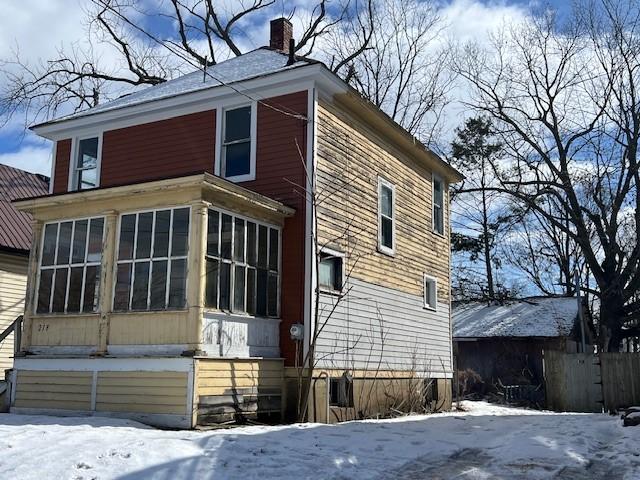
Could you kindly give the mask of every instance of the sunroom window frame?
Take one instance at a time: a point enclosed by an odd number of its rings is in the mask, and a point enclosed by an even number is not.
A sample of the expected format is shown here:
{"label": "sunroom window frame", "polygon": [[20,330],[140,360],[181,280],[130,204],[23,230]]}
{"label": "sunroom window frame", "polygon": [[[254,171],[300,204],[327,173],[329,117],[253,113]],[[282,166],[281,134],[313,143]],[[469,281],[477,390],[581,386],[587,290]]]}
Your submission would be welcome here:
{"label": "sunroom window frame", "polygon": [[[378,240],[377,245],[378,251],[386,255],[394,256],[396,252],[397,239],[396,238],[396,190],[395,185],[385,178],[381,176],[378,176],[377,201],[377,207]],[[382,188],[384,187],[390,189],[392,196],[392,216],[390,217],[384,215],[385,218],[390,218],[392,225],[392,246],[390,247],[383,244],[382,221],[383,217],[382,208]]]}
{"label": "sunroom window frame", "polygon": [[[225,314],[250,318],[281,319],[282,278],[282,258],[283,228],[279,225],[243,215],[216,205],[212,205],[207,208],[207,226],[209,221],[209,217],[211,210],[217,211],[219,215],[218,228],[218,256],[209,255],[206,247],[203,253],[205,265],[208,259],[218,260],[219,264],[224,263],[230,264],[230,275],[229,310],[220,309],[220,282],[218,276],[217,289],[217,307],[206,306],[206,299],[204,300],[205,306],[205,311],[220,314]],[[267,314],[263,316],[256,313],[252,314],[247,312],[247,277],[245,273],[244,303],[244,311],[235,310],[235,266],[244,266],[246,272],[249,267],[247,256],[247,239],[248,235],[247,222],[256,223],[256,265],[259,245],[258,234],[260,226],[267,227],[267,287],[269,274],[273,271],[269,268],[269,255],[271,240],[268,229],[274,229],[278,231],[277,297],[276,302],[277,315],[271,317],[268,313],[268,296],[267,300]],[[223,213],[232,217],[231,238],[231,259],[223,259],[221,255],[222,232],[222,217]],[[234,260],[235,238],[236,234],[235,223],[237,217],[245,222],[244,235],[244,255],[242,263]],[[204,233],[208,237],[208,227]],[[257,288],[256,290],[256,308],[257,306]],[[257,264],[255,268],[257,276]],[[207,280],[205,275],[205,286]]]}
{"label": "sunroom window frame", "polygon": [[[188,308],[187,302],[189,291],[189,252],[191,240],[192,205],[172,205],[167,206],[120,212],[118,218],[116,231],[117,239],[114,253],[111,309],[114,313],[123,314],[132,314],[148,312],[183,311]],[[184,294],[185,304],[181,307],[169,307],[171,271],[171,260],[185,260],[185,290]],[[188,209],[187,248],[185,255],[172,256],[171,251],[173,243],[173,227],[174,219],[173,210]],[[165,288],[165,308],[151,308],[151,291],[153,268],[153,261],[167,261]],[[149,262],[149,269],[147,289],[147,309],[133,309],[132,304],[135,279],[135,264]],[[153,257],[155,243],[156,211],[172,211],[169,224],[169,236],[167,250],[167,256]],[[151,233],[150,254],[148,258],[135,259],[138,240],[139,214],[154,212]],[[130,263],[131,267],[129,289],[128,308],[124,310],[115,308],[118,265]],[[122,219],[128,215],[137,215],[136,219],[131,259],[120,260],[119,256],[121,237]]]}
{"label": "sunroom window frame", "polygon": [[[101,252],[99,261],[88,261],[91,226],[91,220],[103,220],[101,244],[104,245],[106,232],[106,218],[103,214],[95,216],[86,216],[47,221],[43,223],[39,241],[39,250],[36,281],[32,291],[34,293],[33,298],[32,312],[34,316],[59,315],[94,315],[99,313],[100,304],[96,305],[94,310],[88,311],[83,311],[85,290],[86,272],[88,267],[98,267],[102,269],[104,251]],[[83,268],[81,293],[80,298],[80,308],[78,312],[68,312],[68,305],[71,274],[71,268]],[[76,223],[87,219],[87,229],[85,241],[84,254],[85,261],[80,263],[73,263],[73,242],[75,234]],[[53,312],[53,299],[55,291],[56,269],[68,268],[65,290],[64,308],[62,312]],[[69,262],[63,265],[58,265],[58,249],[60,233],[60,224],[72,222],[72,226],[69,253]],[[40,298],[40,283],[43,270],[53,270],[53,274],[47,312],[37,312]],[[54,258],[52,265],[42,265],[45,241],[46,227],[53,224],[57,224]],[[98,290],[94,295],[100,296],[101,289],[106,287],[99,282]]]}
{"label": "sunroom window frame", "polygon": [[[216,109],[216,151],[215,174],[227,180],[235,183],[255,180],[256,176],[257,128],[257,101],[237,102],[219,105]],[[249,173],[232,176],[226,176],[225,170],[226,166],[226,146],[241,142],[237,141],[225,143],[226,121],[226,112],[244,107],[250,107],[251,116],[250,123],[250,155],[249,162],[250,168]]]}
{"label": "sunroom window frame", "polygon": [[[71,156],[69,164],[68,185],[68,191],[71,192],[89,190],[100,187],[100,180],[102,160],[103,138],[103,131],[96,131],[76,136],[72,138],[71,152]],[[96,169],[96,185],[85,189],[79,188],[78,182],[79,178],[79,171],[92,170],[87,168],[79,169],[78,166],[80,144],[82,140],[94,139],[92,138],[98,138]]]}

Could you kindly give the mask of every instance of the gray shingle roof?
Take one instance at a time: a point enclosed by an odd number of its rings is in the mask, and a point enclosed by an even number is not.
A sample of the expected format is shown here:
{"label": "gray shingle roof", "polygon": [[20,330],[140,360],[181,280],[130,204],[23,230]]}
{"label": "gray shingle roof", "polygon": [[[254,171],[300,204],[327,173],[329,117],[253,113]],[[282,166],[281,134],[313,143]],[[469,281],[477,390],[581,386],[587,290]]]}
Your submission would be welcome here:
{"label": "gray shingle roof", "polygon": [[554,337],[570,335],[577,317],[577,302],[576,298],[558,297],[547,297],[512,301],[502,305],[495,305],[487,306],[486,302],[470,302],[453,306],[453,337],[466,338],[501,337]]}
{"label": "gray shingle roof", "polygon": [[234,58],[229,59],[207,68],[207,76],[199,70],[154,86],[149,87],[78,113],[55,119],[51,123],[77,118],[118,109],[184,94],[190,93],[254,78],[296,68],[318,62],[310,60],[298,60],[291,65],[287,65],[288,56],[280,52],[263,47]]}

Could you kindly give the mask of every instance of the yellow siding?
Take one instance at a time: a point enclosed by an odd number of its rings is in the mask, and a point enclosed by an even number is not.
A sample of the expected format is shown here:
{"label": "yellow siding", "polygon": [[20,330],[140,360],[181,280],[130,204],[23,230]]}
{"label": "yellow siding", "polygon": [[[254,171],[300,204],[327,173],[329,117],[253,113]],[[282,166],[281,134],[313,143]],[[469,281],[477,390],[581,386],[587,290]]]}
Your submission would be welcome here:
{"label": "yellow siding", "polygon": [[32,330],[31,335],[33,346],[86,346],[97,345],[98,337],[99,317],[96,315],[60,315],[34,316],[31,325]]}
{"label": "yellow siding", "polygon": [[239,359],[235,360],[199,359],[196,362],[196,392],[198,396],[224,395],[239,389],[264,387],[274,389],[282,388],[284,368],[282,360],[248,360]]}
{"label": "yellow siding", "polygon": [[188,318],[187,311],[169,311],[167,312],[154,312],[132,313],[112,314],[110,321],[109,344],[114,345],[151,345],[174,344],[193,344],[198,342],[198,334],[196,320]]}
{"label": "yellow siding", "polygon": [[[432,174],[395,149],[356,119],[326,104],[320,104],[318,115],[318,191],[321,202],[318,207],[318,232],[320,243],[338,248],[348,254],[346,271],[351,271],[351,277],[375,284],[400,290],[410,294],[422,295],[424,272],[438,279],[438,295],[441,300],[449,299],[449,271],[450,249],[448,237],[448,199],[445,195],[445,236],[432,232]],[[378,175],[395,185],[396,248],[394,258],[378,252]]]}
{"label": "yellow siding", "polygon": [[[28,261],[28,257],[14,255],[0,254],[0,333],[4,331],[16,318],[24,312],[24,303],[26,287],[26,276]],[[14,353],[14,336],[12,334],[0,344],[0,379],[4,379],[4,369],[12,368],[13,362],[12,358]]]}
{"label": "yellow siding", "polygon": [[155,414],[176,414],[183,415],[187,414],[188,376],[187,372],[172,372],[126,371],[120,372],[104,371],[98,373],[96,396],[96,411],[129,412]]}
{"label": "yellow siding", "polygon": [[19,370],[17,376],[17,384],[15,402],[15,407],[47,409],[82,410],[91,410],[92,372],[62,371],[49,371]]}

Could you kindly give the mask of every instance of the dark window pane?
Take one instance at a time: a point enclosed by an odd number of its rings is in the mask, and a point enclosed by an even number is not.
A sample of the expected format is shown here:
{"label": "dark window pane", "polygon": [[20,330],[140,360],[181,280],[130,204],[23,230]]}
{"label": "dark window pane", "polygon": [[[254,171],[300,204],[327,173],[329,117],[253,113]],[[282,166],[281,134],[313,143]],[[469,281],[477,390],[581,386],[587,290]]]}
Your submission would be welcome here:
{"label": "dark window pane", "polygon": [[90,225],[89,240],[87,260],[89,262],[98,262],[101,260],[102,244],[103,236],[104,218],[91,219]]}
{"label": "dark window pane", "polygon": [[226,263],[221,263],[220,268],[220,273],[219,288],[220,292],[219,297],[219,308],[222,310],[230,310],[230,264]]}
{"label": "dark window pane", "polygon": [[57,268],[55,275],[53,297],[52,308],[52,312],[63,312],[65,306],[68,270],[67,268]]}
{"label": "dark window pane", "polygon": [[149,276],[150,262],[139,262],[135,264],[134,271],[133,288],[131,304],[131,310],[147,310],[147,304],[149,280]]}
{"label": "dark window pane", "polygon": [[257,256],[256,233],[256,224],[252,222],[247,222],[247,263],[252,266],[256,266]]}
{"label": "dark window pane", "polygon": [[186,298],[186,259],[171,260],[170,278],[169,297],[168,306],[174,308],[182,308],[185,306]]}
{"label": "dark window pane", "polygon": [[83,304],[82,312],[93,312],[97,310],[98,304],[100,280],[100,266],[86,266],[85,282]]}
{"label": "dark window pane", "polygon": [[116,283],[114,295],[114,310],[121,311],[128,310],[129,306],[130,283],[131,279],[131,264],[121,264],[117,266]]}
{"label": "dark window pane", "polygon": [[260,225],[258,233],[259,233],[258,238],[258,266],[265,268],[267,267],[267,241],[268,227]]}
{"label": "dark window pane", "polygon": [[278,276],[270,272],[268,280],[268,316],[274,317],[278,315],[277,309],[278,297]]}
{"label": "dark window pane", "polygon": [[48,269],[46,270],[42,270],[40,274],[40,281],[38,291],[37,313],[48,313],[49,311],[51,293],[54,270],[52,269]]}
{"label": "dark window pane", "polygon": [[171,212],[170,210],[156,211],[155,223],[153,257],[164,257],[168,256],[168,250],[169,236]]}
{"label": "dark window pane", "polygon": [[205,299],[205,306],[211,308],[217,308],[218,306],[217,298],[218,292],[219,260],[207,259],[206,264],[206,276]]}
{"label": "dark window pane", "polygon": [[234,311],[239,312],[244,312],[245,310],[245,266],[236,266],[234,274]]}
{"label": "dark window pane", "polygon": [[153,217],[153,212],[139,213],[138,220],[138,227],[135,258],[150,258],[152,233]]}
{"label": "dark window pane", "polygon": [[69,260],[73,222],[64,222],[60,224],[60,230],[58,242],[56,264],[61,265],[68,264]]}
{"label": "dark window pane", "polygon": [[67,312],[80,312],[82,287],[83,275],[84,267],[73,267],[71,271],[69,282],[69,291],[67,305]]}
{"label": "dark window pane", "polygon": [[241,219],[236,218],[234,228],[234,244],[233,248],[235,261],[244,262],[245,235],[245,221]]}
{"label": "dark window pane", "polygon": [[387,218],[382,217],[381,220],[381,226],[382,232],[381,237],[382,245],[388,248],[393,248],[393,227],[392,220]]}
{"label": "dark window pane", "polygon": [[318,277],[318,281],[321,287],[332,289],[337,289],[334,282],[336,265],[335,258],[330,256],[325,256],[321,260],[319,266]]}
{"label": "dark window pane", "polygon": [[56,239],[58,230],[58,224],[57,223],[53,224],[49,224],[45,226],[43,247],[42,258],[42,265],[53,265],[55,260],[56,243]]}
{"label": "dark window pane", "polygon": [[75,228],[73,237],[72,258],[72,263],[84,263],[85,259],[86,240],[88,227],[88,220],[81,220],[75,222]]}
{"label": "dark window pane", "polygon": [[251,106],[247,106],[225,111],[225,137],[224,139],[225,143],[245,139],[250,138],[251,118]]}
{"label": "dark window pane", "polygon": [[136,219],[136,215],[132,214],[122,215],[121,224],[119,246],[118,259],[122,260],[127,259],[131,259],[133,255],[133,249]]}
{"label": "dark window pane", "polygon": [[207,245],[207,255],[218,256],[219,254],[219,212],[214,210],[209,210],[208,213]]}
{"label": "dark window pane", "polygon": [[97,166],[98,148],[98,137],[80,140],[79,144],[78,153],[77,168],[92,168]]}
{"label": "dark window pane", "polygon": [[278,230],[274,229],[270,229],[269,257],[269,269],[277,271],[278,269],[278,264],[279,242],[279,234]]}
{"label": "dark window pane", "polygon": [[267,271],[260,268],[257,272],[257,282],[256,291],[257,295],[256,306],[256,315],[261,316],[266,316],[267,312],[267,284],[268,278]]}
{"label": "dark window pane", "polygon": [[154,261],[152,267],[151,291],[150,306],[151,309],[164,309],[166,306],[166,291],[167,269],[167,260],[162,260],[160,261]]}
{"label": "dark window pane", "polygon": [[246,175],[250,173],[250,142],[244,142],[242,143],[232,144],[225,146],[225,177],[232,177],[240,175]]}
{"label": "dark window pane", "polygon": [[172,256],[183,256],[187,254],[188,244],[189,215],[190,211],[190,208],[184,208],[180,209],[173,210],[173,221],[172,244],[172,248],[171,252]]}
{"label": "dark window pane", "polygon": [[221,242],[221,257],[227,259],[231,259],[232,227],[232,218],[230,215],[222,214]]}
{"label": "dark window pane", "polygon": [[393,203],[392,199],[393,193],[391,188],[385,186],[381,186],[381,201],[380,199],[381,214],[389,217],[393,217]]}
{"label": "dark window pane", "polygon": [[256,270],[253,268],[247,268],[247,283],[246,306],[247,313],[255,316],[256,306]]}

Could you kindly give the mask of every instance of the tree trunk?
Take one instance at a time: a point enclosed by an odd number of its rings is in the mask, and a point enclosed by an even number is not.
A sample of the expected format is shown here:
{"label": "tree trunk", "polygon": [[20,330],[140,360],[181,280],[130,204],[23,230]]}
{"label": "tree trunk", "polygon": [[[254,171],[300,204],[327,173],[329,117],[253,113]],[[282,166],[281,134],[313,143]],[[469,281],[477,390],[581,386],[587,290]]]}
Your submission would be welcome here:
{"label": "tree trunk", "polygon": [[[487,209],[486,194],[484,189],[482,193],[483,213],[483,220],[482,224],[483,232],[483,237],[484,257],[486,270],[487,282],[488,296],[490,300],[495,300],[495,295],[491,261],[490,241]],[[484,181],[484,172],[483,174],[483,183]]]}
{"label": "tree trunk", "polygon": [[613,290],[610,287],[608,291],[603,291],[600,300],[599,339],[599,344],[601,351],[612,352],[619,352],[622,339],[622,332],[623,318],[625,317],[624,308],[625,303],[621,291]]}

